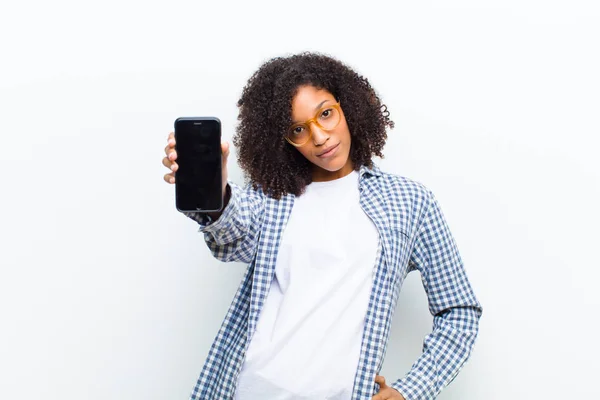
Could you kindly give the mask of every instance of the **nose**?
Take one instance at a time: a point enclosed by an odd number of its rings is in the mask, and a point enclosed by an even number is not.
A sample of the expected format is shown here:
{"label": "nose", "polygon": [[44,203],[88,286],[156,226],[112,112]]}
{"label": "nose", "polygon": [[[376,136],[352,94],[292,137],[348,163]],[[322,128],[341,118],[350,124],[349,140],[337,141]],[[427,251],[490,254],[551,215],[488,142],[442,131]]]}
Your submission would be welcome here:
{"label": "nose", "polygon": [[311,130],[313,143],[317,146],[323,145],[329,138],[329,134],[326,132],[320,129],[317,125],[313,123],[310,128]]}

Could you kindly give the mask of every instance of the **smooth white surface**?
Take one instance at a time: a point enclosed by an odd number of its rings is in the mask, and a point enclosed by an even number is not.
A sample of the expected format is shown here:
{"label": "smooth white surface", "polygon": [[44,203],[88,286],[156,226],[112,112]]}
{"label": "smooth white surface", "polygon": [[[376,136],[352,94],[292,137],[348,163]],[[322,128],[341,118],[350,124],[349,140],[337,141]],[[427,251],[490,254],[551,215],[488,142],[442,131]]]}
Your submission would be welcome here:
{"label": "smooth white surface", "polygon": [[[0,399],[187,399],[244,270],[244,265],[222,265],[211,257],[194,223],[175,211],[173,188],[163,182],[162,151],[173,122],[178,116],[215,115],[222,119],[226,139],[232,136],[236,122],[236,101],[247,79],[264,59],[303,50],[319,50],[341,58],[369,78],[388,106],[397,128],[391,131],[381,168],[426,183],[438,197],[462,254],[470,278],[485,310],[473,359],[439,399],[470,400],[568,398],[600,398],[596,375],[600,347],[596,313],[600,305],[598,247],[600,215],[599,114],[600,106],[599,7],[595,1],[520,1],[340,2],[171,2],[109,1],[95,3],[58,0],[54,2],[4,2],[0,9],[0,121],[3,185],[0,212]],[[383,373],[389,381],[404,374],[420,352],[421,341],[432,323],[417,274],[409,276],[401,295]],[[240,184],[243,180],[232,153],[230,176]]]}
{"label": "smooth white surface", "polygon": [[275,277],[263,307],[242,368],[236,392],[236,400],[260,400],[269,399],[288,400],[313,399],[346,400],[351,398],[359,359],[366,314],[369,302],[379,245],[378,233],[374,224],[360,206],[359,173],[354,171],[342,178],[324,182],[314,182],[307,186],[305,193],[295,198],[293,207],[284,231],[275,269]]}

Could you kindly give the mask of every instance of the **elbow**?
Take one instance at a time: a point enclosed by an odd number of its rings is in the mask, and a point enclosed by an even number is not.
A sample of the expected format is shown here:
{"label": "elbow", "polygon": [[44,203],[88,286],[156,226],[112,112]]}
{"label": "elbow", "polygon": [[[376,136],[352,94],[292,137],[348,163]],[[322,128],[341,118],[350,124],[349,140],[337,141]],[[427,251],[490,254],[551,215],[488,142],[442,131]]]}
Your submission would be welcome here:
{"label": "elbow", "polygon": [[477,304],[457,306],[446,309],[436,314],[434,320],[434,329],[438,329],[451,333],[451,337],[458,338],[462,342],[464,347],[468,348],[472,347],[479,332],[479,325],[483,310],[481,306]]}

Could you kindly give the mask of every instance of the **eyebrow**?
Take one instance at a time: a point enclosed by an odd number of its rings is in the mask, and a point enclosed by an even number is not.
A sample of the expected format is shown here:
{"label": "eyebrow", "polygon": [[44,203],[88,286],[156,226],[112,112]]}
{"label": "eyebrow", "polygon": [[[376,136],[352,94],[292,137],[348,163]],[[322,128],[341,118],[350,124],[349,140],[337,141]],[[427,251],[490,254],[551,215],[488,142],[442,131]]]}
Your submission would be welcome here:
{"label": "eyebrow", "polygon": [[326,99],[316,106],[314,110],[315,110],[315,112],[319,110],[323,105],[326,102],[331,100],[327,99]]}
{"label": "eyebrow", "polygon": [[[326,99],[320,103],[314,108],[315,112],[317,112],[326,102],[331,101],[330,99]],[[292,121],[293,124],[299,123],[299,121]]]}

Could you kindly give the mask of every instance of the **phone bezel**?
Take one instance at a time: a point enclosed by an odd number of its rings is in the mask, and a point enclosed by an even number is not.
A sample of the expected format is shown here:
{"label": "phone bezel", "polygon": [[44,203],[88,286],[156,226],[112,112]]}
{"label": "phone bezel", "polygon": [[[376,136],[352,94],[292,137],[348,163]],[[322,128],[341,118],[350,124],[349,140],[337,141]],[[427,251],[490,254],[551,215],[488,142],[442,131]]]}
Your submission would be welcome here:
{"label": "phone bezel", "polygon": [[[177,151],[177,126],[178,122],[182,121],[189,122],[187,121],[204,122],[208,121],[213,122],[217,122],[219,129],[218,128],[219,136],[219,144],[221,141],[222,135],[221,122],[219,118],[211,116],[206,117],[180,117],[175,120],[174,125],[175,151]],[[202,209],[198,208],[190,210],[183,209],[179,208],[177,193],[177,172],[175,172],[175,204],[176,208],[179,212],[194,213],[204,213],[221,212],[223,209],[223,196],[221,196],[220,204],[219,208],[215,209]],[[221,165],[222,163],[222,154],[223,153],[219,152],[219,157]],[[222,167],[219,174],[222,181]]]}

